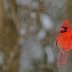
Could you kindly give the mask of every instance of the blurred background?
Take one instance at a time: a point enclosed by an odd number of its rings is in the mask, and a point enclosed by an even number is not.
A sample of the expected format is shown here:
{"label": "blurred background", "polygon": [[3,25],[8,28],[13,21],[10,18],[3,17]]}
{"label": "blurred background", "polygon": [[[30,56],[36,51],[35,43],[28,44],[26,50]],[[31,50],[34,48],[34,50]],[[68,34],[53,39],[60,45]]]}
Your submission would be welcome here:
{"label": "blurred background", "polygon": [[59,51],[60,52],[58,47],[56,47],[55,42],[57,36],[57,32],[58,32],[64,20],[64,19],[68,19],[71,24],[72,22],[72,0],[0,0],[0,72],[72,72],[72,50],[68,52],[67,65],[64,67],[57,67],[57,63],[59,55]]}

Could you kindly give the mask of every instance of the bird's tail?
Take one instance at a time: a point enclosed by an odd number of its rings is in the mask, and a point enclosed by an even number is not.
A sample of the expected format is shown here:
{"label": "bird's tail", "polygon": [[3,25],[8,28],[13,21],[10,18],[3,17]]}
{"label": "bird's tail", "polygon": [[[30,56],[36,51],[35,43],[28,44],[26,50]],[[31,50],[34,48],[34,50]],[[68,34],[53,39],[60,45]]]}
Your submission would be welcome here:
{"label": "bird's tail", "polygon": [[67,52],[65,52],[61,50],[60,51],[60,56],[59,54],[58,65],[57,63],[58,67],[63,66],[67,65],[66,64],[67,56]]}

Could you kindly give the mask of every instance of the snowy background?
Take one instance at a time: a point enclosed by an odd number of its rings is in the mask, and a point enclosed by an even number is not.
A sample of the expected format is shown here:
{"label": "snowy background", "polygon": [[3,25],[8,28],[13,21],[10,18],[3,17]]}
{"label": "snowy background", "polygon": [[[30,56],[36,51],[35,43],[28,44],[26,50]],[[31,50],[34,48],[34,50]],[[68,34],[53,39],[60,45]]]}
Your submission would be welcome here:
{"label": "snowy background", "polygon": [[57,63],[59,55],[59,49],[60,48],[56,47],[55,42],[57,36],[57,32],[58,32],[64,20],[64,19],[68,19],[72,24],[72,6],[72,1],[70,0],[0,0],[0,72],[72,72],[72,51],[68,52],[67,65],[64,67],[57,67]]}

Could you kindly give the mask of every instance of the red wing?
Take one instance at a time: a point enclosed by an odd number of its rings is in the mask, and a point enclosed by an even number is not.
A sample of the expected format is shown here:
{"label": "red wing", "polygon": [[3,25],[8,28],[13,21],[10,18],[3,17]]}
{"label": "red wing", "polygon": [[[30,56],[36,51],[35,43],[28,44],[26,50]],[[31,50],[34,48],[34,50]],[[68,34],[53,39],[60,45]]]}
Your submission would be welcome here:
{"label": "red wing", "polygon": [[64,51],[60,50],[60,53],[58,61],[58,67],[63,66],[67,65],[66,64],[67,56],[67,52],[62,52]]}

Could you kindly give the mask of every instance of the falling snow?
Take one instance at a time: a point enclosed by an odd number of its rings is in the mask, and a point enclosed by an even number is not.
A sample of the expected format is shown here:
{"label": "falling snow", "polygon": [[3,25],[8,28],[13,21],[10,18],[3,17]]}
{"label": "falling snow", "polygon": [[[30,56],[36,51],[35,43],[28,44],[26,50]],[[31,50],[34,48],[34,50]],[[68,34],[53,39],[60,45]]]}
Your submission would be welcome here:
{"label": "falling snow", "polygon": [[34,12],[33,13],[32,12],[30,16],[32,17],[30,18],[36,18],[36,13]]}
{"label": "falling snow", "polygon": [[21,35],[24,35],[26,32],[23,28],[20,32]]}
{"label": "falling snow", "polygon": [[45,38],[46,34],[46,31],[43,29],[41,29],[37,35],[38,36],[36,36],[38,40],[40,40],[44,38]]}
{"label": "falling snow", "polygon": [[47,62],[49,63],[53,63],[54,61],[54,57],[52,49],[50,46],[46,46],[46,50],[45,48],[47,56]]}
{"label": "falling snow", "polygon": [[14,57],[15,53],[14,55],[14,52],[10,52],[10,57]]}
{"label": "falling snow", "polygon": [[40,20],[42,25],[44,29],[49,30],[53,28],[54,26],[54,24],[48,15],[44,14],[40,14]]}
{"label": "falling snow", "polygon": [[2,65],[4,61],[4,55],[1,51],[0,53],[0,65]]}

